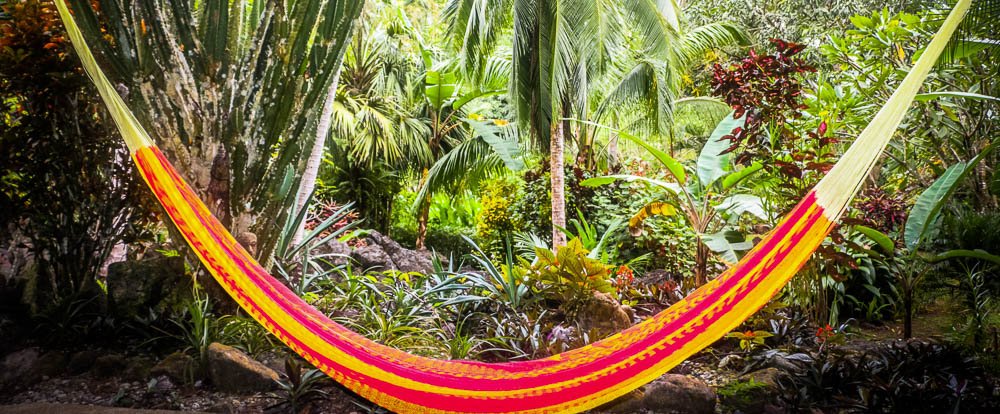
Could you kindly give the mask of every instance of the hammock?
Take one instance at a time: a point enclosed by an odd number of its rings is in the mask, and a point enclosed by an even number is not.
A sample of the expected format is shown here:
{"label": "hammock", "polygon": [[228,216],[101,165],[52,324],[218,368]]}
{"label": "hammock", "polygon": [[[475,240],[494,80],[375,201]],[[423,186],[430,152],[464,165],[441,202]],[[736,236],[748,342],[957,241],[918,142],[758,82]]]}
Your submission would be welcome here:
{"label": "hammock", "polygon": [[56,1],[66,29],[87,73],[91,76],[122,134],[141,173],[175,225],[208,270],[242,308],[291,349],[337,381],[368,400],[393,411],[440,413],[465,412],[581,412],[611,401],[651,381],[732,330],[767,303],[805,263],[835,225],[899,125],[916,93],[969,7],[970,0],[960,0],[902,83],[832,170],[762,241],[734,266],[661,313],[602,341],[540,360],[499,363],[433,359],[417,356],[373,342],[330,320],[267,273],[209,211],[155,145],[99,69],[64,1]]}

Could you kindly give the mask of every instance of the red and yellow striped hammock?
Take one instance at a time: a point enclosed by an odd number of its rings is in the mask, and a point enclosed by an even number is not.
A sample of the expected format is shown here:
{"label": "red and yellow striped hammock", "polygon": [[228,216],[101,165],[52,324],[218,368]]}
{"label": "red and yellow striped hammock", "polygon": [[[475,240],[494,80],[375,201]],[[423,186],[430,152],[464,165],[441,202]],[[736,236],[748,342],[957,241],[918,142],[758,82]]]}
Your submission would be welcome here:
{"label": "red and yellow striped hammock", "polygon": [[793,276],[830,232],[894,133],[923,82],[970,5],[968,0],[960,0],[903,82],[829,174],[764,239],[732,268],[659,314],[602,341],[544,359],[503,363],[428,359],[376,343],[328,319],[267,273],[215,218],[153,143],[98,67],[64,2],[56,2],[73,44],[127,142],[139,170],[181,234],[214,277],[248,313],[294,351],[352,391],[387,409],[399,412],[453,413],[458,412],[579,412],[607,403],[653,380],[698,351],[715,342],[767,303]]}

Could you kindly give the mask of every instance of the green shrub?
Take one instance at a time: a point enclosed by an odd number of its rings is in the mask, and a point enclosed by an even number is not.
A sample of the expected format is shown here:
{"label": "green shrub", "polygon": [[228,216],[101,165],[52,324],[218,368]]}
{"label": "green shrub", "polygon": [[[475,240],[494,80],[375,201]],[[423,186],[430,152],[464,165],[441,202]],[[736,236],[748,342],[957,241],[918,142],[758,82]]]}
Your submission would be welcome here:
{"label": "green shrub", "polygon": [[[454,196],[438,193],[433,196],[428,219],[428,229],[426,243],[427,248],[445,255],[453,253],[457,258],[473,251],[463,237],[475,237],[477,216],[482,209],[480,202],[476,196],[470,193],[465,193]],[[416,216],[408,207],[413,205],[416,193],[408,190],[397,195],[394,204],[398,207],[393,210],[389,235],[404,247],[414,248],[417,231],[417,223]]]}
{"label": "green shrub", "polygon": [[72,308],[77,315],[96,315],[101,301],[96,277],[116,244],[147,240],[152,237],[147,227],[154,218],[148,205],[149,193],[133,168],[128,151],[113,128],[92,84],[82,72],[61,25],[44,3],[32,2],[0,2],[9,19],[0,21],[0,98],[3,116],[0,122],[0,207],[0,244],[21,235],[29,239],[36,266],[25,283],[23,298],[32,313],[50,319],[66,319],[71,315],[59,313]]}
{"label": "green shrub", "polygon": [[503,244],[510,233],[522,230],[524,222],[514,213],[514,206],[517,201],[523,199],[519,180],[515,177],[505,176],[485,182],[481,185],[480,192],[482,209],[477,216],[476,233],[480,247],[491,256],[498,256],[503,249]]}

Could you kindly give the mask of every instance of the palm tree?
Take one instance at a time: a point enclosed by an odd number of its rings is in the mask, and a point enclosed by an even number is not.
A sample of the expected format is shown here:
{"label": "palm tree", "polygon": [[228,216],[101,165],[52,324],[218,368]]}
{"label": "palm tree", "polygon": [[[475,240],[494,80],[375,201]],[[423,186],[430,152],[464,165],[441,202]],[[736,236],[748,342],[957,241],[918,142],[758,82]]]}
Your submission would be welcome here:
{"label": "palm tree", "polygon": [[325,163],[320,174],[326,181],[336,183],[332,186],[335,198],[355,202],[361,215],[380,231],[388,231],[394,195],[398,190],[398,183],[406,171],[430,164],[433,158],[428,144],[431,131],[421,105],[422,96],[414,93],[420,74],[405,54],[396,53],[391,41],[381,24],[369,30],[359,32],[354,38],[345,58],[344,65],[331,114],[331,137]]}
{"label": "palm tree", "polygon": [[81,28],[113,82],[172,162],[179,167],[217,216],[236,234],[253,233],[257,237],[257,257],[269,257],[283,219],[297,198],[300,178],[317,137],[325,134],[319,127],[320,110],[334,83],[355,22],[363,7],[364,1],[324,0],[197,2],[157,0],[138,2],[68,0]]}
{"label": "palm tree", "polygon": [[434,163],[423,168],[420,188],[413,206],[418,214],[416,249],[424,248],[431,196],[436,192],[445,188],[456,190],[472,188],[484,178],[497,175],[508,169],[513,170],[523,169],[524,165],[520,158],[520,148],[515,128],[505,120],[484,120],[481,115],[469,113],[466,106],[482,98],[503,93],[510,73],[510,61],[492,58],[487,64],[487,75],[482,77],[479,83],[471,85],[461,79],[459,74],[446,62],[426,72],[424,83],[424,106],[430,125],[431,134],[428,143]]}
{"label": "palm tree", "polygon": [[[357,36],[347,56],[340,97],[335,104],[335,133],[341,138],[334,140],[340,154],[348,150],[354,161],[389,168],[388,174],[365,174],[374,182],[352,186],[362,191],[354,191],[351,201],[357,201],[368,217],[390,217],[391,197],[377,197],[375,181],[393,181],[415,172],[420,176],[420,189],[413,207],[418,221],[416,248],[425,248],[431,194],[443,189],[473,186],[482,178],[502,172],[506,167],[520,168],[519,149],[514,129],[500,125],[506,121],[482,122],[466,108],[478,99],[505,92],[511,66],[508,60],[491,59],[478,83],[467,82],[456,70],[453,59],[444,58],[425,43],[426,33],[413,26],[409,18],[410,11],[406,5],[391,3],[374,6],[364,17],[373,27]],[[371,200],[382,211],[366,208]],[[377,220],[375,226],[389,221]]]}
{"label": "palm tree", "polygon": [[593,93],[602,89],[600,83],[620,63],[615,59],[626,54],[632,37],[638,40],[645,63],[628,73],[608,95],[608,103],[642,104],[653,109],[656,131],[669,132],[673,98],[679,92],[679,71],[688,65],[699,52],[718,45],[745,41],[741,33],[730,25],[716,24],[690,31],[687,36],[681,36],[680,10],[675,0],[494,0],[450,0],[445,9],[454,48],[459,49],[461,65],[465,73],[473,79],[482,76],[484,64],[496,50],[499,38],[510,29],[513,35],[513,67],[510,84],[511,99],[516,102],[519,125],[530,134],[536,147],[549,150],[552,204],[553,247],[564,244],[565,206],[563,160],[566,134],[576,143],[578,158],[588,165],[593,156],[595,132],[582,127],[574,135],[569,116],[589,120],[595,111],[602,115],[609,112],[590,102],[602,102]]}

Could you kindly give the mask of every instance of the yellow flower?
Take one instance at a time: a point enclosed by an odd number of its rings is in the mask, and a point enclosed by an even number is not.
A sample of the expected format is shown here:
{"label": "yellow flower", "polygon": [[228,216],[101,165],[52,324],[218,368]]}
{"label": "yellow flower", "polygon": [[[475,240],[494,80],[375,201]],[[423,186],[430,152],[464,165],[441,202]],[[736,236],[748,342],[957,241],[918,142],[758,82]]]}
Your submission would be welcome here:
{"label": "yellow flower", "polygon": [[481,115],[476,113],[471,113],[469,116],[470,119],[477,121],[481,121],[485,118]]}
{"label": "yellow flower", "polygon": [[493,122],[495,125],[500,126],[505,126],[509,124],[509,121],[502,119],[494,119]]}

